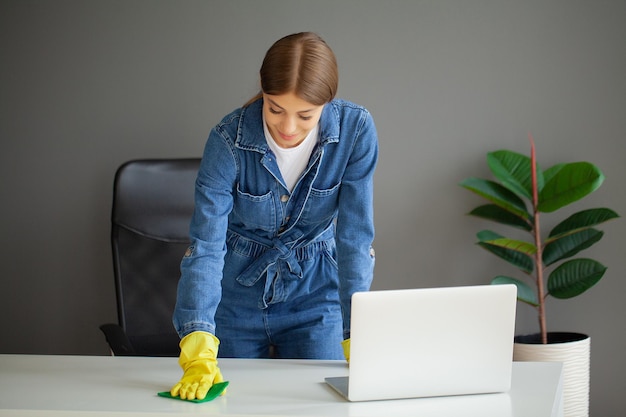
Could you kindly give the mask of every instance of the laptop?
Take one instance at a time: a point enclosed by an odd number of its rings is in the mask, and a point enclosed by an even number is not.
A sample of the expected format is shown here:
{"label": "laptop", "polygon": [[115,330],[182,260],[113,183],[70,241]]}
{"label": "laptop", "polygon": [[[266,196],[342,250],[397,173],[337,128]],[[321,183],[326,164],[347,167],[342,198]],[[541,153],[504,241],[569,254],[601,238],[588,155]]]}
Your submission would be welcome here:
{"label": "laptop", "polygon": [[517,290],[516,285],[482,285],[457,287],[375,291],[355,293],[352,298],[351,329],[351,346],[349,368],[349,377],[327,377],[324,381],[350,401],[364,401],[506,392],[510,391]]}

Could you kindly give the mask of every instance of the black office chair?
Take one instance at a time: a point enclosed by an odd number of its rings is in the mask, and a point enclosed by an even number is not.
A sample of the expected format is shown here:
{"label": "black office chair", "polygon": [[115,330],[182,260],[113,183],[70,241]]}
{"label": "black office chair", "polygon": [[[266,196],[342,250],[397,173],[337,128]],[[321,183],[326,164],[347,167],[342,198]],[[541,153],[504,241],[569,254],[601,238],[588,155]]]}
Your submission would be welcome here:
{"label": "black office chair", "polygon": [[175,303],[177,286],[180,274],[180,262],[189,243],[189,225],[194,205],[194,186],[201,159],[189,158],[185,159],[159,159],[130,161],[120,166],[115,174],[111,238],[119,324],[105,324],[100,326],[114,355],[127,356],[179,356],[179,338],[172,325],[172,315]]}

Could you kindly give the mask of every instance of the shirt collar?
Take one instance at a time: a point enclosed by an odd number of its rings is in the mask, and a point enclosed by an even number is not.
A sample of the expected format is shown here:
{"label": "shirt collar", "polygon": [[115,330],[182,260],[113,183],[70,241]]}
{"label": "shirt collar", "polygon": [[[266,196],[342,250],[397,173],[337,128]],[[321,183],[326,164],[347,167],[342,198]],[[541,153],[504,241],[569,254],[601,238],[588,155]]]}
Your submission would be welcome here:
{"label": "shirt collar", "polygon": [[[269,148],[265,139],[263,123],[262,109],[263,101],[264,100],[260,99],[243,108],[242,107],[235,145],[240,148],[265,153]],[[329,143],[338,142],[339,138],[339,113],[334,102],[334,100],[324,106],[320,120],[319,127],[319,134],[321,146]]]}

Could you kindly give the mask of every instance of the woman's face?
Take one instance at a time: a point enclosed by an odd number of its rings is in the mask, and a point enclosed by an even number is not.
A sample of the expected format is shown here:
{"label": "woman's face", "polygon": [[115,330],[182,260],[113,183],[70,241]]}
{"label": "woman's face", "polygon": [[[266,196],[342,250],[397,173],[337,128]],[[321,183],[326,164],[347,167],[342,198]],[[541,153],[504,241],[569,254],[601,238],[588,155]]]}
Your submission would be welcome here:
{"label": "woman's face", "polygon": [[296,146],[302,142],[308,134],[318,123],[322,113],[324,105],[315,105],[301,99],[293,93],[288,93],[280,95],[271,95],[263,93],[263,112],[267,126],[274,140],[280,147],[289,148]]}

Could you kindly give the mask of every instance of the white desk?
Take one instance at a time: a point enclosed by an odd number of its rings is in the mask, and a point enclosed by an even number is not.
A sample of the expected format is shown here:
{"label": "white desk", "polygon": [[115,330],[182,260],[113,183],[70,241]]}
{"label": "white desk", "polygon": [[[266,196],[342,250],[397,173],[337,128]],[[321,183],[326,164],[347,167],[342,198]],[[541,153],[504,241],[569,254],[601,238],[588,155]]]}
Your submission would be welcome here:
{"label": "white desk", "polygon": [[41,417],[104,416],[127,417],[208,415],[241,416],[386,416],[417,416],[544,417],[562,416],[561,383],[562,367],[560,363],[514,363],[511,392],[502,394],[350,403],[344,400],[323,382],[325,377],[347,375],[347,364],[341,361],[271,360],[222,359],[219,364],[223,374],[230,383],[227,394],[210,402],[197,404],[157,397],[156,392],[168,390],[181,376],[176,358],[142,358],[120,357],[14,355],[0,355],[0,416],[22,417],[27,416]]}

